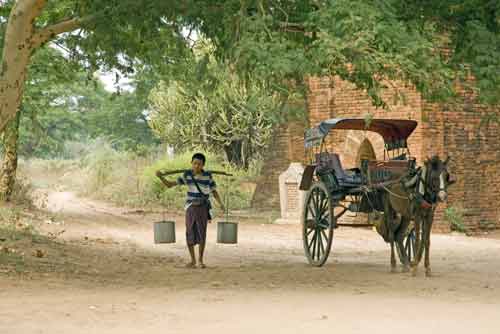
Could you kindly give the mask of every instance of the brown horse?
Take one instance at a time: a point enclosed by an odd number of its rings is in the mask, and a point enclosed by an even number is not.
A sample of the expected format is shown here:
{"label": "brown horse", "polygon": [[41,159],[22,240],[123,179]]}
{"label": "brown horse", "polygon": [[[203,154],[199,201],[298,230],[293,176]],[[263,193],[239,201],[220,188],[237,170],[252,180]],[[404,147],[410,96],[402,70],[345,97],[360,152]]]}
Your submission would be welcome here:
{"label": "brown horse", "polygon": [[[413,274],[416,275],[417,267],[421,260],[422,256],[425,250],[425,261],[426,275],[430,276],[431,272],[429,259],[430,241],[430,236],[435,210],[438,203],[446,201],[448,194],[447,190],[448,186],[455,182],[451,179],[447,169],[447,165],[449,161],[449,157],[443,162],[438,156],[434,156],[426,160],[423,167],[419,169],[415,176],[411,179],[403,183],[394,184],[387,187],[384,196],[385,210],[385,220],[386,228],[392,230],[394,237],[390,240],[391,246],[391,269],[395,272],[396,262],[394,248],[395,241],[399,254],[403,264],[403,271],[408,271],[409,260],[405,251],[403,243],[409,225],[412,219],[415,221],[416,240],[415,244],[417,252],[415,260],[412,264],[413,270]],[[399,215],[400,219],[396,219]]]}
{"label": "brown horse", "polygon": [[[425,162],[425,169],[426,173],[423,172],[418,183],[418,193],[423,194],[423,198],[430,206],[421,206],[415,210],[415,216],[416,245],[417,253],[415,261],[412,265],[413,267],[413,274],[416,275],[418,265],[420,262],[423,254],[425,251],[425,258],[424,263],[426,276],[431,276],[430,259],[430,238],[435,210],[439,202],[445,202],[448,197],[448,187],[457,181],[451,178],[447,168],[449,157],[444,161],[440,160],[438,156],[435,156]],[[420,229],[422,229],[422,237],[419,241]]]}

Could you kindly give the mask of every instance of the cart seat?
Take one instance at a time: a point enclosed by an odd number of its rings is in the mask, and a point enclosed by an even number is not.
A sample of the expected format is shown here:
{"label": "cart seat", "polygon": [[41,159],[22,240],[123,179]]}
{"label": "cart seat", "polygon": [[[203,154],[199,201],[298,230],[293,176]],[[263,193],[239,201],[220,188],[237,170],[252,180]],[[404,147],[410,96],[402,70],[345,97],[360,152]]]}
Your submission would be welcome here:
{"label": "cart seat", "polygon": [[412,162],[411,160],[390,160],[386,161],[368,161],[367,164],[368,172],[370,175],[372,182],[376,183],[383,182],[400,178],[403,175],[407,173],[411,166]]}
{"label": "cart seat", "polygon": [[328,153],[324,152],[316,155],[316,157],[318,166],[322,169],[331,169],[333,170],[338,181],[340,186],[350,186],[355,187],[360,185],[363,183],[363,179],[359,170],[357,169],[351,170],[347,170],[343,169],[340,159],[338,154],[332,153]]}

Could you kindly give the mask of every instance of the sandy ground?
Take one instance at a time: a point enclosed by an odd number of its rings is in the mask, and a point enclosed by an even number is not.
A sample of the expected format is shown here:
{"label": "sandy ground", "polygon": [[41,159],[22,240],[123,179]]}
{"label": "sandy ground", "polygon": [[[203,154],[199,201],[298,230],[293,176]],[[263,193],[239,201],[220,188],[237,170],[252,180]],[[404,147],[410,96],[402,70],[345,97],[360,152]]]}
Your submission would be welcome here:
{"label": "sandy ground", "polygon": [[22,274],[0,274],[0,333],[111,333],[304,333],[309,330],[342,333],[386,333],[400,330],[406,333],[500,333],[500,239],[474,238],[457,235],[433,235],[431,259],[434,277],[426,278],[422,269],[417,277],[402,273],[390,274],[389,269],[389,248],[376,233],[370,230],[345,228],[336,230],[332,253],[325,267],[315,268],[308,265],[303,254],[300,226],[259,224],[251,221],[240,221],[238,245],[216,245],[216,223],[209,227],[206,261],[209,268],[191,270],[183,268],[187,253],[184,244],[183,217],[168,217],[177,220],[177,244],[153,245],[152,223],[162,217],[155,215],[143,215],[111,207],[102,203],[78,198],[71,192],[56,192],[49,195],[47,206],[53,218],[39,226],[44,235],[60,234],[51,244],[30,245],[43,249],[43,258],[30,257],[32,266]]}

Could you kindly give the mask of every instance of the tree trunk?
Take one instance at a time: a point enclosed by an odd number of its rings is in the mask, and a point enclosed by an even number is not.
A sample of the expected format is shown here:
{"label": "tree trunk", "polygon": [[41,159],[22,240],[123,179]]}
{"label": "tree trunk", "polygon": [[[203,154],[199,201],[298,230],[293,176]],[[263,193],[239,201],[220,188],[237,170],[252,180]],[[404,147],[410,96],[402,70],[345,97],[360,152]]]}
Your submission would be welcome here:
{"label": "tree trunk", "polygon": [[14,4],[9,17],[4,38],[4,43],[0,69],[0,132],[2,132],[10,120],[14,119],[21,103],[28,65],[34,44],[33,36],[35,31],[33,23],[36,17],[41,13],[46,1],[40,0],[19,0]]}
{"label": "tree trunk", "polygon": [[17,153],[20,117],[20,112],[16,114],[14,119],[9,122],[4,131],[3,136],[3,162],[0,177],[0,201],[8,201],[12,193],[15,182],[16,176],[18,157]]}
{"label": "tree trunk", "polygon": [[242,142],[243,141],[240,140],[236,141],[232,141],[229,145],[225,146],[224,147],[224,151],[225,151],[228,162],[229,162],[240,168],[244,168],[244,164],[242,154]]}

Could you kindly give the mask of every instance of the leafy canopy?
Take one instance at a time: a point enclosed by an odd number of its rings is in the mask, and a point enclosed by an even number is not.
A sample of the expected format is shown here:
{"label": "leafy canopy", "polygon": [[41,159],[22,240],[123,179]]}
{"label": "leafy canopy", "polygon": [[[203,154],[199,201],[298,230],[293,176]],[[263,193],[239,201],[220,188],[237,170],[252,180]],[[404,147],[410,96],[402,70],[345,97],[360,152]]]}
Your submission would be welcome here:
{"label": "leafy canopy", "polygon": [[227,66],[213,61],[208,64],[210,74],[197,79],[195,70],[192,78],[188,78],[184,81],[172,81],[168,83],[161,82],[152,92],[150,97],[151,105],[150,124],[157,136],[170,145],[179,150],[187,150],[200,147],[216,152],[225,152],[228,161],[247,169],[251,160],[258,158],[268,143],[273,127],[280,119],[281,103],[277,95],[265,85],[254,79],[243,80]]}
{"label": "leafy canopy", "polygon": [[[453,96],[453,80],[466,78],[470,72],[476,79],[470,83],[476,90],[482,102],[495,104],[500,99],[500,2],[492,0],[407,0],[211,0],[62,0],[46,2],[45,8],[34,23],[37,28],[42,29],[69,19],[79,19],[80,25],[71,32],[54,36],[53,41],[68,50],[70,57],[90,70],[117,68],[127,75],[131,75],[139,69],[172,75],[175,67],[192,55],[189,40],[193,32],[214,42],[217,59],[223,64],[234,64],[239,72],[267,82],[274,88],[282,91],[301,83],[308,75],[337,75],[367,91],[376,105],[384,105],[380,92],[388,80],[398,80],[415,86],[425,98],[441,100]],[[0,11],[0,29],[4,29],[13,1],[3,1]]]}

